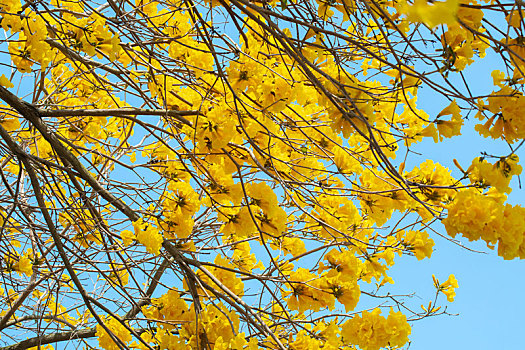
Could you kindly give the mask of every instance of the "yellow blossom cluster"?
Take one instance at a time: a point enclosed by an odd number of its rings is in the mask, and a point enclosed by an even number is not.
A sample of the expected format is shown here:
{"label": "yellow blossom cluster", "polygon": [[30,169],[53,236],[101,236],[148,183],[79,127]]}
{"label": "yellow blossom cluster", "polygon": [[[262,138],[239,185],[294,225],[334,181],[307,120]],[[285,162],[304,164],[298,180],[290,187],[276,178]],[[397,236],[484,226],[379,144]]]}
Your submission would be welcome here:
{"label": "yellow blossom cluster", "polygon": [[377,308],[369,312],[364,310],[360,315],[356,315],[351,319],[343,324],[341,330],[341,335],[343,342],[357,345],[364,350],[377,350],[386,346],[397,347],[402,346],[406,343],[411,332],[411,328],[407,322],[406,317],[402,312],[395,312],[391,308],[387,318],[381,315],[381,309]]}
{"label": "yellow blossom cluster", "polygon": [[[199,311],[198,317],[194,312],[193,305],[188,305],[176,290],[169,290],[165,295],[152,300],[152,305],[142,308],[143,315],[149,320],[158,322],[159,328],[153,333],[148,331],[141,335],[142,340],[147,343],[158,344],[161,349],[189,349],[196,348],[204,342],[216,349],[242,349],[247,347],[251,349],[257,349],[257,342],[247,341],[243,333],[238,333],[240,321],[238,315],[227,308],[222,304],[210,305]],[[142,343],[135,342],[132,344],[141,349],[147,349]]]}
{"label": "yellow blossom cluster", "polygon": [[[475,125],[475,130],[485,137],[490,137],[494,139],[499,138],[505,139],[507,142],[512,143],[525,137],[525,121],[521,112],[525,106],[525,98],[521,92],[517,91],[511,86],[514,80],[510,78],[505,78],[505,74],[501,71],[495,70],[492,74],[494,85],[501,89],[490,94],[487,98],[478,100],[479,110],[476,115],[479,120],[485,123]],[[491,115],[485,115],[489,111]]]}
{"label": "yellow blossom cluster", "polygon": [[142,312],[148,319],[165,321],[162,323],[166,329],[172,329],[183,323],[191,320],[193,316],[190,314],[192,313],[185,301],[180,297],[180,293],[174,290],[170,290],[160,297],[153,299],[151,305],[142,308]]}
{"label": "yellow blossom cluster", "polygon": [[[107,350],[118,350],[124,345],[132,341],[132,336],[130,332],[127,327],[123,323],[125,322],[111,317],[106,317],[103,321],[105,328],[100,325],[99,323],[96,327],[97,335],[99,346]],[[106,327],[111,333],[111,335],[107,332]]]}
{"label": "yellow blossom cluster", "polygon": [[[153,223],[144,222],[141,218],[133,223],[134,228],[135,232],[134,236],[138,242],[145,246],[147,251],[152,254],[159,254],[161,246],[162,246],[163,238],[162,234],[159,230]],[[123,236],[123,240],[128,240],[132,238],[127,234]]]}
{"label": "yellow blossom cluster", "polygon": [[434,241],[430,238],[428,233],[424,231],[415,231],[411,230],[407,232],[404,230],[402,230],[397,233],[397,238],[399,242],[415,255],[418,260],[431,257],[433,251]]}
{"label": "yellow blossom cluster", "polygon": [[349,254],[349,251],[339,251],[333,248],[325,257],[327,264],[320,262],[318,270],[318,274],[312,273],[302,267],[289,273],[290,290],[283,291],[283,296],[287,297],[286,302],[291,310],[298,310],[300,314],[307,310],[319,310],[323,308],[333,309],[336,300],[345,307],[346,312],[353,310],[356,306],[359,300],[360,294],[360,289],[357,283],[358,279],[364,271],[365,268],[357,258]]}
{"label": "yellow blossom cluster", "polygon": [[194,223],[192,216],[199,210],[201,203],[197,194],[191,186],[186,181],[169,182],[168,189],[162,198],[163,218],[158,220],[159,226],[168,237],[186,238],[191,234]]}
{"label": "yellow blossom cluster", "polygon": [[6,271],[8,272],[17,271],[20,275],[24,274],[27,276],[33,276],[33,263],[29,254],[32,253],[32,250],[27,250],[29,251],[25,254],[20,257],[17,253],[16,256],[5,255],[4,260],[6,267]]}
{"label": "yellow blossom cluster", "polygon": [[[213,266],[207,269],[218,281],[219,283],[223,285],[229,290],[239,296],[244,296],[244,284],[242,281],[234,271],[236,262],[220,255],[216,255]],[[197,274],[203,281],[217,290],[221,290],[221,287],[205,273],[198,270]],[[188,281],[183,281],[186,286]],[[255,268],[254,263],[251,267]]]}
{"label": "yellow blossom cluster", "polygon": [[411,22],[423,22],[431,28],[433,28],[439,24],[446,24],[451,25],[456,23],[456,16],[459,9],[459,0],[449,0],[442,2],[428,3],[424,0],[415,0],[413,4],[409,5],[406,3],[402,3],[401,12],[405,12],[407,15],[407,20]]}
{"label": "yellow blossom cluster", "polygon": [[71,239],[82,247],[86,248],[93,244],[100,244],[102,241],[100,236],[100,232],[96,226],[96,221],[88,210],[84,210],[80,211],[74,211],[75,215],[65,212],[59,213],[59,220],[63,227],[72,226],[75,232],[75,236]]}
{"label": "yellow blossom cluster", "polygon": [[457,21],[453,24],[449,26],[447,31],[441,37],[441,42],[443,46],[443,57],[445,61],[444,69],[452,69],[461,71],[474,62],[474,56],[477,55],[481,58],[485,57],[485,52],[489,45],[488,40],[481,34],[485,31],[481,26],[484,15],[483,11],[478,8],[479,4],[476,0],[463,0],[459,2],[464,6],[460,6],[457,13]]}
{"label": "yellow blossom cluster", "polygon": [[471,166],[467,170],[468,175],[471,182],[483,186],[490,186],[502,193],[510,193],[512,190],[509,185],[513,175],[519,175],[523,169],[518,163],[519,157],[514,154],[508,157],[503,157],[493,164],[487,162],[487,160],[480,157],[474,159]]}
{"label": "yellow blossom cluster", "polygon": [[379,226],[384,224],[391,217],[394,210],[404,211],[410,207],[411,203],[410,198],[407,193],[384,178],[382,173],[365,171],[359,178],[363,188],[384,192],[380,195],[366,194],[360,195],[361,206],[371,221],[375,222]]}
{"label": "yellow blossom cluster", "polygon": [[[438,163],[434,163],[432,160],[428,159],[406,175],[409,180],[416,181],[419,185],[419,191],[416,192],[416,196],[423,201],[430,204],[435,204],[448,203],[455,195],[455,191],[451,189],[457,182],[451,175],[451,171]],[[418,206],[417,211],[423,218],[428,219],[430,218],[428,211]]]}
{"label": "yellow blossom cluster", "polygon": [[486,242],[489,247],[493,247],[498,243],[498,254],[505,259],[513,259],[517,257],[525,258],[525,244],[523,244],[525,233],[525,208],[508,204],[504,204],[505,196],[496,191],[492,191],[485,194],[480,193],[477,189],[469,188],[458,193],[453,202],[448,205],[448,216],[442,221],[449,235],[453,236],[460,233],[471,241],[482,239]]}

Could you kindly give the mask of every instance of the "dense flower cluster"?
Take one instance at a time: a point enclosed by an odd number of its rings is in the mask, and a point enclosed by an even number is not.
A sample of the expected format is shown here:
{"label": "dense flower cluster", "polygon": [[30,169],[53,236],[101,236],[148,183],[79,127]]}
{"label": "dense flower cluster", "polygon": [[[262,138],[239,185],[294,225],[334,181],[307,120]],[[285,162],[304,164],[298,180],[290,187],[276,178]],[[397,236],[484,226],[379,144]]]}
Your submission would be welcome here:
{"label": "dense flower cluster", "polygon": [[395,312],[391,309],[387,318],[381,315],[381,310],[377,308],[370,312],[364,311],[359,315],[355,316],[344,324],[341,329],[341,336],[344,341],[357,345],[364,350],[376,350],[387,346],[396,347],[402,346],[406,343],[411,332],[411,328],[407,322],[405,315],[400,312]]}
{"label": "dense flower cluster", "polygon": [[506,259],[513,259],[517,257],[525,258],[525,244],[523,244],[525,233],[525,208],[508,204],[504,204],[504,196],[496,192],[485,195],[474,189],[469,189],[459,193],[455,200],[448,206],[448,217],[442,221],[448,233],[454,237],[457,233],[461,233],[470,240],[477,240],[481,239],[487,242],[489,247],[493,247],[498,243],[498,254]]}
{"label": "dense flower cluster", "polygon": [[[122,344],[126,344],[132,341],[132,336],[130,332],[127,328],[123,323],[123,321],[112,318],[108,318],[103,320],[105,328],[100,325],[100,324],[96,326],[98,342],[100,347],[107,350],[117,350],[121,348]],[[111,332],[111,336],[107,331]]]}

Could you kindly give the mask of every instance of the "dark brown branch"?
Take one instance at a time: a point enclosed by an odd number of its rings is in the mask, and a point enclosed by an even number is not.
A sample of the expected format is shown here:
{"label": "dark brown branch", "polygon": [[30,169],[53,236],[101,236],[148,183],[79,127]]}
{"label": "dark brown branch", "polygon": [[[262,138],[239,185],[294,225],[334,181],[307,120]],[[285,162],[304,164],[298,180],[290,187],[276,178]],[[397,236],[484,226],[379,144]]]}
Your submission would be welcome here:
{"label": "dark brown branch", "polygon": [[64,109],[58,110],[38,109],[39,114],[43,117],[54,117],[77,116],[82,116],[86,117],[91,116],[120,116],[135,115],[158,116],[167,116],[174,117],[179,121],[185,125],[192,126],[192,123],[182,116],[200,115],[200,112],[195,110],[183,111],[156,109],[126,108],[120,109]]}
{"label": "dark brown branch", "polygon": [[82,339],[95,337],[96,333],[96,327],[91,328],[79,330],[56,333],[41,336],[27,339],[23,341],[4,347],[0,348],[0,350],[23,350],[38,346],[40,346],[58,342],[76,339]]}

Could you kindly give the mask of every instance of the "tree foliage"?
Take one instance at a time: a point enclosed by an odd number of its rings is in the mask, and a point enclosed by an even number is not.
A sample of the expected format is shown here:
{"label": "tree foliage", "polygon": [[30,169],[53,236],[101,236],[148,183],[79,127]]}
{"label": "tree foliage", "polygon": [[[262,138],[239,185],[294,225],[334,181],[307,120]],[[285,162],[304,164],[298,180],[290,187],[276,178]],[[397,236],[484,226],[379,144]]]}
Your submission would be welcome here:
{"label": "tree foliage", "polygon": [[[453,301],[458,283],[454,276],[434,280],[437,298],[417,311],[404,297],[389,294],[390,270],[399,256],[412,256],[415,263],[432,255],[435,237],[444,226],[451,242],[458,233],[470,240],[483,240],[505,259],[525,258],[525,208],[505,203],[512,177],[521,173],[517,151],[525,136],[523,77],[525,51],[522,4],[486,0],[406,1],[352,0],[176,0],[40,1],[0,0],[2,39],[0,139],[0,217],[1,299],[0,327],[4,349],[81,347],[109,349],[275,349],[398,348],[408,344],[412,322],[446,312],[445,303]],[[412,152],[424,138],[438,142],[461,135],[462,129],[473,128],[482,136],[505,141],[510,152],[495,156],[486,153],[453,171],[430,159],[421,162]],[[471,93],[472,65],[490,52],[502,69],[492,71],[493,84],[481,96]],[[435,97],[438,115],[430,115],[417,104],[418,92],[423,88]]]}

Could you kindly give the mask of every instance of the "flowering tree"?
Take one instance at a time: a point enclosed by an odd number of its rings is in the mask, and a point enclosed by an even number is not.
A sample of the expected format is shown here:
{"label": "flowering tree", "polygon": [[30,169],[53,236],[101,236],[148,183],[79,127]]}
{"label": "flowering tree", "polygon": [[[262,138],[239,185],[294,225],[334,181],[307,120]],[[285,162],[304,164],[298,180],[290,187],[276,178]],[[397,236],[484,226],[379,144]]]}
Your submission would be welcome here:
{"label": "flowering tree", "polygon": [[[483,240],[505,259],[525,258],[525,208],[505,204],[511,178],[521,172],[516,152],[525,137],[523,77],[525,51],[521,2],[447,0],[446,2],[354,0],[230,0],[40,1],[0,0],[2,39],[0,139],[1,329],[3,349],[84,347],[107,349],[274,349],[399,348],[408,343],[412,322],[446,312],[442,295],[452,302],[458,283],[452,274],[445,282],[435,279],[436,299],[419,310],[387,291],[396,256],[413,256],[415,261],[432,257],[434,235],[444,226],[451,242],[458,233],[471,240]],[[478,157],[467,165],[454,161],[460,176],[430,159],[407,169],[414,146],[427,137],[437,142],[459,135],[469,114],[479,120],[474,129],[484,137],[504,140],[510,146],[508,154]],[[490,50],[499,54],[501,70],[492,71],[493,83],[483,96],[470,93],[468,67]],[[416,104],[420,88],[430,90],[442,104],[438,115],[429,115]]]}

